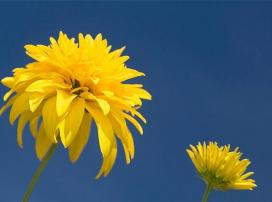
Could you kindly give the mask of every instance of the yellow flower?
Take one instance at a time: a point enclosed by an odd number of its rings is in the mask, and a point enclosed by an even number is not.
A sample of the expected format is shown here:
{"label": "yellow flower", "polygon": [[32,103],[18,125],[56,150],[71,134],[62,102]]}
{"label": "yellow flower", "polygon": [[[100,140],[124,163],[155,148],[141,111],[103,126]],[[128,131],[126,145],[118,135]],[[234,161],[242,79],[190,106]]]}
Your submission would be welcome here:
{"label": "yellow flower", "polygon": [[239,152],[237,147],[234,151],[230,151],[230,145],[227,145],[219,147],[216,142],[210,142],[207,146],[205,142],[203,144],[199,143],[196,147],[191,145],[190,146],[191,149],[187,149],[187,152],[197,170],[199,174],[206,184],[210,185],[213,189],[226,190],[230,189],[247,190],[251,190],[256,187],[255,180],[247,178],[254,174],[253,172],[244,173],[251,162],[247,159],[240,160],[242,153]]}
{"label": "yellow flower", "polygon": [[142,99],[151,100],[151,95],[143,89],[141,84],[128,84],[127,80],[144,75],[143,73],[127,67],[125,63],[130,57],[121,55],[125,47],[112,51],[100,33],[93,39],[91,35],[78,34],[78,43],[75,43],[75,38],[69,39],[66,34],[60,32],[57,40],[51,37],[49,46],[41,45],[25,45],[26,53],[36,61],[23,67],[13,69],[13,76],[4,78],[1,82],[10,89],[3,97],[7,103],[1,108],[1,115],[5,109],[11,106],[9,120],[12,125],[18,117],[17,139],[19,146],[23,146],[22,136],[25,124],[29,122],[31,132],[36,141],[35,146],[38,157],[41,161],[53,143],[62,143],[64,147],[68,149],[71,162],[77,161],[89,138],[92,122],[95,122],[97,128],[99,143],[103,159],[103,163],[97,178],[102,175],[106,176],[110,171],[115,161],[117,153],[117,147],[116,136],[120,139],[123,146],[127,164],[134,158],[134,145],[132,135],[127,125],[127,121],[133,124],[142,135],[143,130],[136,117],[146,123],[145,119],[137,110],[142,106]]}

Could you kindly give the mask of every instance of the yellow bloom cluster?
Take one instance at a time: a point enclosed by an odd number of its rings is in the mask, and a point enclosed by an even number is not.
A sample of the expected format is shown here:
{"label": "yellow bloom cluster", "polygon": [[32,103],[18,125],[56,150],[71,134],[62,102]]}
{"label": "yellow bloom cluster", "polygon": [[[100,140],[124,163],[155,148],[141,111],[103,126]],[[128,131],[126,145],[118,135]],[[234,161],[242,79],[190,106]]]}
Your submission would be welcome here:
{"label": "yellow bloom cluster", "polygon": [[[130,57],[121,55],[125,47],[113,51],[100,33],[94,38],[90,35],[79,34],[77,43],[74,38],[68,38],[66,34],[60,32],[58,39],[50,38],[50,45],[25,45],[26,53],[36,61],[13,70],[13,75],[0,80],[9,90],[4,96],[5,105],[0,109],[0,115],[11,106],[9,120],[12,125],[18,118],[17,139],[19,146],[23,148],[23,132],[25,125],[29,123],[31,133],[35,139],[35,147],[37,156],[42,162],[41,170],[43,169],[53,152],[57,144],[61,144],[68,149],[71,162],[76,162],[81,154],[89,139],[92,123],[96,124],[100,149],[103,157],[103,162],[97,177],[108,175],[114,165],[117,154],[117,138],[121,141],[124,151],[127,165],[134,156],[134,141],[130,130],[128,126],[128,122],[135,126],[139,133],[144,134],[139,119],[146,124],[146,119],[137,111],[142,105],[142,100],[151,100],[151,95],[144,89],[142,84],[130,84],[126,81],[145,74],[129,67],[124,64]],[[230,152],[230,145],[220,146],[215,142],[209,142],[207,146],[205,142],[196,146],[191,145],[187,152],[199,174],[207,185],[202,201],[206,202],[209,194],[213,189],[226,190],[230,189],[251,190],[256,187],[255,180],[248,178],[255,173],[246,171],[251,162],[247,159],[241,159],[242,154],[236,149]],[[40,173],[40,166],[24,197],[24,201],[28,201],[33,188]]]}
{"label": "yellow bloom cluster", "polygon": [[36,141],[36,151],[37,155],[40,160],[44,157],[51,145],[56,143],[61,142],[65,148],[68,148],[71,161],[75,162],[79,157],[88,140],[90,133],[91,123],[95,122],[98,132],[98,137],[101,151],[103,158],[103,163],[100,171],[96,177],[100,177],[103,173],[104,177],[109,173],[115,161],[117,150],[116,136],[121,140],[124,150],[127,164],[134,157],[134,145],[132,135],[127,125],[127,121],[131,122],[138,130],[142,134],[143,130],[136,117],[140,119],[145,123],[145,119],[137,110],[142,106],[142,99],[151,100],[151,95],[143,89],[141,84],[127,84],[127,80],[144,75],[143,73],[130,68],[126,67],[125,63],[130,57],[121,55],[124,50],[124,47],[111,52],[111,46],[108,46],[107,42],[100,33],[94,38],[88,34],[85,36],[78,34],[78,43],[76,43],[74,38],[69,39],[66,34],[60,32],[58,39],[50,38],[51,44],[47,46],[43,45],[25,45],[26,53],[35,61],[23,67],[13,69],[13,76],[4,78],[1,82],[10,89],[4,96],[4,100],[8,102],[1,109],[1,114],[7,108],[11,106],[9,120],[12,125],[18,117],[17,137],[19,146],[23,146],[22,136],[25,124],[29,122],[31,132]]}
{"label": "yellow bloom cluster", "polygon": [[246,190],[252,190],[256,185],[254,179],[247,179],[255,173],[251,172],[245,173],[246,170],[250,163],[251,162],[247,159],[240,160],[242,153],[239,152],[237,147],[234,151],[230,151],[230,145],[222,146],[218,146],[216,142],[210,142],[207,146],[205,142],[202,144],[200,143],[196,146],[190,145],[190,149],[187,149],[187,152],[202,179],[213,188],[223,190],[233,189]]}

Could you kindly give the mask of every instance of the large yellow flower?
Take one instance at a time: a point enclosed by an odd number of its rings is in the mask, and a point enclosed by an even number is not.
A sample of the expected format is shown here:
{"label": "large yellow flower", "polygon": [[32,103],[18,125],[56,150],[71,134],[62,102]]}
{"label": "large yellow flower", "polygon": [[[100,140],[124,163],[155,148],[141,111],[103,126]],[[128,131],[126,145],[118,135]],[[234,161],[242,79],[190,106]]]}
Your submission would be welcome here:
{"label": "large yellow flower", "polygon": [[256,187],[255,180],[247,178],[255,173],[251,172],[244,173],[251,162],[247,159],[240,160],[242,153],[239,152],[237,147],[234,151],[230,151],[230,145],[223,146],[219,147],[216,142],[210,142],[207,146],[204,141],[203,145],[199,143],[196,147],[191,145],[190,144],[191,149],[187,149],[187,152],[198,172],[204,181],[213,189],[228,190],[228,189],[251,190]]}
{"label": "large yellow flower", "polygon": [[138,130],[142,134],[143,130],[136,117],[140,119],[145,123],[145,119],[137,110],[142,104],[141,99],[151,100],[151,95],[143,89],[141,84],[128,84],[126,80],[145,75],[143,73],[130,68],[126,67],[125,63],[130,57],[121,55],[124,49],[124,47],[111,52],[111,46],[107,46],[107,41],[99,33],[94,39],[88,34],[85,36],[79,34],[77,44],[74,38],[70,39],[65,35],[61,31],[57,40],[51,37],[49,46],[41,45],[25,45],[26,53],[36,61],[28,64],[24,67],[13,69],[13,77],[6,77],[1,82],[10,89],[4,96],[4,101],[8,101],[1,110],[0,114],[7,108],[11,106],[9,120],[12,125],[18,117],[17,139],[19,146],[23,146],[22,136],[25,124],[29,122],[31,132],[36,140],[35,146],[37,155],[41,161],[53,143],[62,143],[65,148],[68,148],[70,160],[74,162],[78,159],[89,138],[92,121],[95,122],[98,132],[99,143],[103,159],[102,167],[97,177],[102,175],[106,176],[110,171],[115,161],[117,150],[116,136],[122,141],[127,164],[134,157],[134,145],[132,136],[127,124],[127,121],[131,122]]}

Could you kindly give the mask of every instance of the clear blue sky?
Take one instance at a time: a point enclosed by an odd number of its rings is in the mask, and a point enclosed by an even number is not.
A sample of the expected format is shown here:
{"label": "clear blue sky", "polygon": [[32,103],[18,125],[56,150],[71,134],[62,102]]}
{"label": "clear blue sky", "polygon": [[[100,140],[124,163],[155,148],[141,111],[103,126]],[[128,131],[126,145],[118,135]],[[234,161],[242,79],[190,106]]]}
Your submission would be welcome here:
{"label": "clear blue sky", "polygon": [[[144,103],[142,111],[149,121],[144,128],[144,137],[133,131],[136,147],[136,156],[131,165],[126,166],[121,146],[116,163],[110,175],[98,181],[93,180],[100,167],[101,159],[95,130],[81,158],[75,165],[70,164],[66,150],[60,147],[46,169],[36,187],[31,201],[36,202],[140,202],[200,202],[204,184],[198,178],[191,162],[185,152],[186,146],[205,140],[211,140],[240,147],[245,156],[253,162],[249,169],[256,172],[255,177],[259,188],[253,191],[214,192],[210,198],[210,202],[254,202],[258,201],[271,202],[272,158],[271,146],[272,134],[272,3],[246,3],[158,3],[154,2],[144,3],[116,3],[70,3],[66,2],[52,3],[2,3],[0,5],[0,56],[1,78],[11,74],[11,70],[15,67],[22,66],[32,60],[25,55],[23,47],[26,43],[47,44],[49,36],[56,36],[60,30],[74,37],[80,32],[94,35],[101,32],[115,48],[127,45],[125,53],[131,56],[128,65],[146,73],[146,77],[135,81],[142,82],[153,95],[153,101]],[[29,131],[25,131],[23,151],[16,144],[16,127],[8,124],[8,112],[0,118],[1,141],[0,154],[1,163],[0,170],[0,202],[19,202],[39,162],[35,156],[34,143]],[[1,85],[0,90],[2,96],[6,89]]]}

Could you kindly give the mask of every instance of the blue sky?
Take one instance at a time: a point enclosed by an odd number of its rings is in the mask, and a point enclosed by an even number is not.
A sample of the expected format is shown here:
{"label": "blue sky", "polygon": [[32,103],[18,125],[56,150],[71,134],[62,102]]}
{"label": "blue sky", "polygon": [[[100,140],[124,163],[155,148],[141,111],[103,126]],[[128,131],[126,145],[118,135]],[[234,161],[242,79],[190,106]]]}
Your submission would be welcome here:
{"label": "blue sky", "polygon": [[[189,144],[195,144],[199,141],[217,141],[221,144],[229,144],[239,146],[244,155],[253,162],[249,169],[253,171],[259,188],[253,191],[214,192],[210,198],[210,202],[242,202],[271,201],[271,168],[272,164],[271,151],[272,129],[271,125],[272,117],[272,2],[214,3],[135,2],[125,3],[119,2],[75,3],[71,2],[45,3],[8,3],[0,2],[0,56],[1,78],[11,74],[11,70],[15,67],[22,66],[32,60],[25,55],[23,47],[26,44],[48,44],[49,35],[56,37],[60,29],[75,38],[78,32],[95,34],[101,32],[115,48],[127,46],[125,53],[131,57],[127,64],[146,73],[146,77],[134,81],[143,83],[153,96],[152,102],[145,102],[141,110],[148,120],[148,124],[144,126],[144,133],[142,137],[133,130],[136,147],[136,156],[131,165],[126,166],[121,145],[116,163],[110,175],[106,178],[96,181],[94,178],[100,167],[101,161],[95,130],[92,131],[91,139],[78,162],[74,165],[70,164],[66,150],[60,147],[52,158],[33,193],[32,202],[72,202],[76,201],[109,202],[161,202],[200,201],[204,186],[197,176],[193,166],[185,152]],[[34,142],[28,130],[25,131],[23,151],[18,147],[16,141],[16,127],[8,124],[8,112],[0,118],[1,141],[0,154],[1,163],[0,174],[0,202],[19,202],[39,162],[34,153]],[[7,90],[0,86],[1,96]]]}

